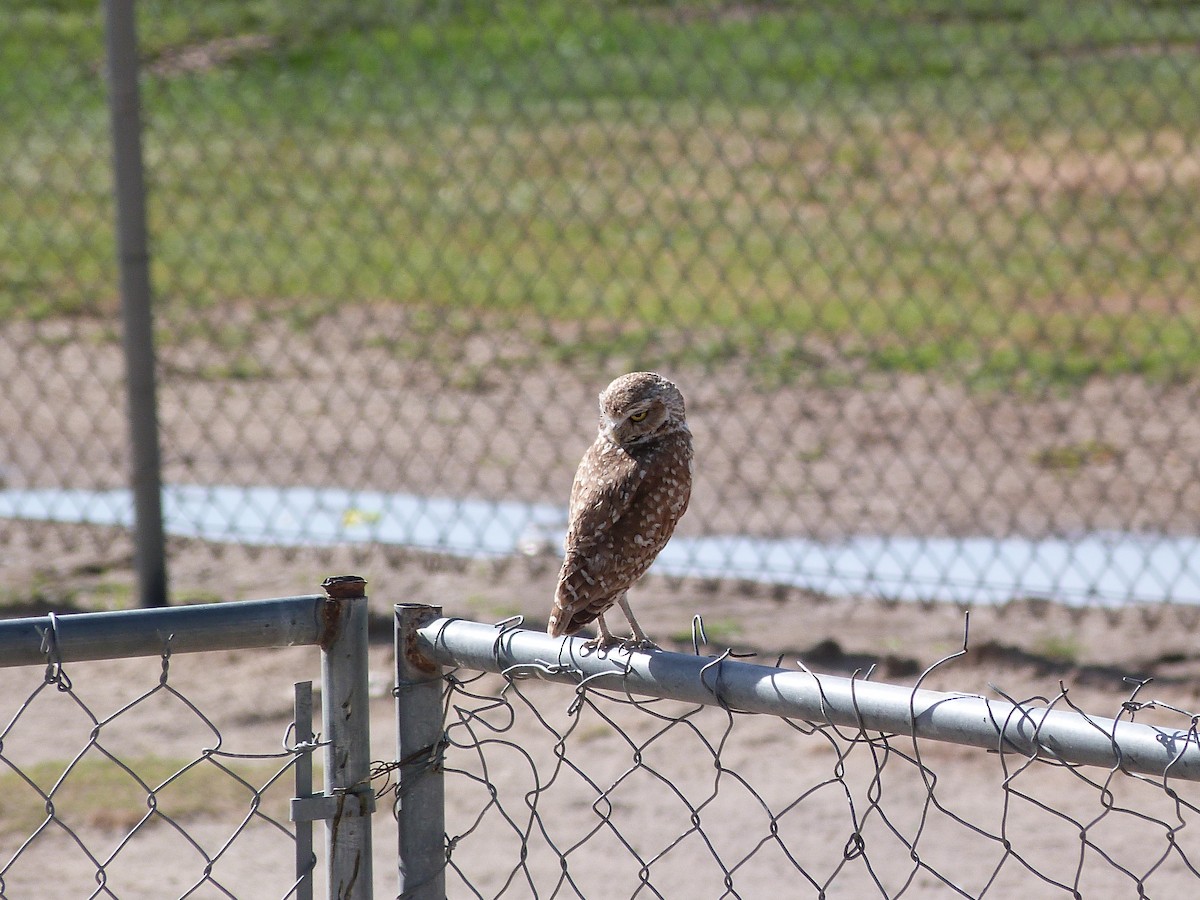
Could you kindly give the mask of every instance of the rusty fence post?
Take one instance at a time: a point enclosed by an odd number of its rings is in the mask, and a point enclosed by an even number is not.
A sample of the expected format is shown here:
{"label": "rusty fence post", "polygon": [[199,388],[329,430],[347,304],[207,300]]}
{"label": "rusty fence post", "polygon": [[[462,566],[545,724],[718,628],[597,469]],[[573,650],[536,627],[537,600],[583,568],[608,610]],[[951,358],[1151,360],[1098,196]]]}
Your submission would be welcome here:
{"label": "rusty fence post", "polygon": [[397,751],[399,770],[395,806],[398,829],[399,897],[403,900],[443,900],[446,896],[445,876],[446,862],[443,762],[444,740],[443,704],[444,686],[442,666],[422,654],[417,645],[417,629],[441,616],[441,608],[418,604],[400,604],[395,607]]}
{"label": "rusty fence post", "polygon": [[323,586],[329,598],[320,643],[322,651],[322,739],[326,742],[325,797],[330,810],[323,817],[326,823],[327,896],[333,900],[369,900],[372,895],[372,846],[371,815],[374,810],[374,794],[370,779],[370,747],[368,677],[368,623],[365,581],[355,575],[327,579]]}

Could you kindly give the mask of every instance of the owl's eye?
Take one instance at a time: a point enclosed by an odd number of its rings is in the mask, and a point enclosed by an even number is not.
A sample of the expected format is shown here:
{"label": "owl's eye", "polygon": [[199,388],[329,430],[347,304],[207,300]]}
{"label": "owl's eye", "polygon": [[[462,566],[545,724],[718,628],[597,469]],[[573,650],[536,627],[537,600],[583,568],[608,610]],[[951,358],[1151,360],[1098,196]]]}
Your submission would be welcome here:
{"label": "owl's eye", "polygon": [[632,414],[629,416],[629,420],[635,423],[639,423],[643,421],[647,418],[648,411],[642,411],[637,413]]}

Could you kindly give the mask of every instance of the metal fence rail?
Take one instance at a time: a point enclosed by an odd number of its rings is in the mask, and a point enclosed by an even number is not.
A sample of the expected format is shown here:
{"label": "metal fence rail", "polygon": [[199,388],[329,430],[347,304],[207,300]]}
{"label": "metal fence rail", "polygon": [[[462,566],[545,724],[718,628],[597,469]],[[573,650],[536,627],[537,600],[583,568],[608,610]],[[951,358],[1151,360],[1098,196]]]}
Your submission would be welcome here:
{"label": "metal fence rail", "polygon": [[[263,826],[297,848],[295,881],[279,891],[278,896],[311,897],[311,878],[316,859],[310,854],[312,822],[326,820],[326,896],[351,899],[371,897],[371,810],[366,671],[366,601],[359,581],[330,581],[331,594],[160,609],[62,615],[0,621],[0,668],[44,664],[45,676],[0,727],[0,777],[9,776],[4,821],[0,823],[0,896],[16,898],[29,890],[29,865],[42,865],[49,841],[66,840],[66,852],[83,854],[94,871],[94,897],[124,896],[119,875],[136,865],[153,872],[162,860],[130,861],[139,854],[163,854],[157,835],[164,829],[176,843],[171,885],[193,866],[195,879],[181,894],[212,891],[234,897],[223,867],[247,831]],[[311,694],[297,689],[297,717],[282,752],[246,754],[227,751],[215,721],[170,680],[172,657],[210,650],[319,646],[323,662],[323,723],[319,744],[311,739]],[[155,687],[118,703],[111,715],[97,712],[112,702],[74,668],[88,661],[159,656],[162,672]],[[177,806],[190,792],[217,791],[226,780],[244,801],[240,824],[218,841],[191,836],[188,800]],[[114,824],[121,836],[88,833],[88,820],[102,814],[77,807],[79,795],[98,789],[123,798],[140,790],[143,812],[126,825]],[[150,723],[174,736],[195,727],[205,745],[187,748],[187,758],[160,760],[156,737],[148,736],[147,757],[129,757],[119,750],[122,729],[145,727]],[[43,708],[62,718],[52,725],[50,744],[30,744],[33,724]],[[323,747],[325,780],[323,793],[304,789],[312,774],[306,759]],[[169,707],[164,720],[142,719],[155,700]],[[265,798],[284,791],[295,799],[275,812]],[[26,814],[31,817],[31,832],[13,845],[10,840]],[[241,884],[241,895],[266,896],[269,884]],[[69,743],[80,720],[86,724],[79,747]],[[46,885],[39,896],[58,896]],[[293,776],[300,790],[288,789]]]}
{"label": "metal fence rail", "polygon": [[942,693],[751,664],[728,658],[707,658],[668,653],[613,655],[588,652],[581,637],[563,643],[543,633],[517,629],[498,632],[494,626],[444,618],[421,629],[418,649],[440,664],[488,672],[533,675],[542,679],[577,685],[583,680],[597,688],[719,706],[735,711],[797,718],[812,722],[948,742],[1051,759],[1070,765],[1093,765],[1156,776],[1200,781],[1200,746],[1194,729],[1165,729],[1085,715],[1076,711],[1036,710],[971,695]]}
{"label": "metal fence rail", "polygon": [[[429,607],[397,607],[399,664],[426,693],[398,690],[399,721],[409,723],[408,756],[398,789],[404,897],[428,899],[463,892],[478,896],[594,896],[602,883],[607,896],[778,896],[780,892],[896,897],[916,890],[921,896],[1010,897],[1055,894],[1110,896],[1194,890],[1200,882],[1200,845],[1193,836],[1200,818],[1200,741],[1193,713],[1138,698],[1140,685],[1114,718],[1091,715],[1073,704],[1065,687],[1054,698],[996,699],[927,690],[893,685],[754,664],[734,658],[651,652],[595,654],[578,639],[559,640],[505,624],[493,626],[442,617]],[[404,798],[443,796],[448,798],[445,836],[437,819],[422,819]],[[442,677],[446,693],[440,710],[427,689]],[[990,751],[965,755],[938,749],[944,743]],[[1177,724],[1138,723],[1158,709]],[[574,686],[568,696],[537,684],[549,681]]]}

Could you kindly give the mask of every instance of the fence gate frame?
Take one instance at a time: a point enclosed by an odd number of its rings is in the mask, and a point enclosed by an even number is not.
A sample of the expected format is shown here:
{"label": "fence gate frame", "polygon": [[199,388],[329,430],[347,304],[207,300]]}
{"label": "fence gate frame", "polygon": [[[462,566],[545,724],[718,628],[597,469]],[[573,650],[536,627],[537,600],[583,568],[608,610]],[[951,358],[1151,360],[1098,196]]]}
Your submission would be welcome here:
{"label": "fence gate frame", "polygon": [[401,603],[395,607],[399,768],[396,808],[399,831],[400,896],[406,900],[445,900],[445,875],[448,861],[444,821],[444,773],[443,673],[452,667],[513,677],[526,676],[579,688],[585,683],[601,689],[802,720],[819,725],[841,726],[1016,754],[1061,764],[1094,766],[1145,776],[1200,781],[1200,734],[1195,727],[1179,729],[1090,715],[1080,710],[1038,709],[976,695],[909,687],[739,661],[726,654],[710,657],[669,652],[594,652],[582,638],[553,638],[543,632],[519,628],[520,618],[493,625],[442,616],[441,607]]}
{"label": "fence gate frame", "polygon": [[[297,794],[290,807],[297,834],[297,873],[292,895],[302,900],[311,897],[315,859],[311,852],[311,830],[313,821],[325,820],[327,897],[339,900],[369,900],[372,896],[372,822],[375,796],[370,781],[367,599],[362,578],[341,575],[324,582],[325,594],[175,607],[42,616],[0,621],[0,668],[121,658],[162,656],[168,647],[170,654],[223,650],[318,646],[322,657],[322,732],[315,742],[311,736],[311,720],[303,720],[304,694],[311,717],[311,691],[297,684],[296,761]],[[324,751],[324,791],[304,796],[302,779],[306,770],[311,783],[310,755],[319,745]]]}

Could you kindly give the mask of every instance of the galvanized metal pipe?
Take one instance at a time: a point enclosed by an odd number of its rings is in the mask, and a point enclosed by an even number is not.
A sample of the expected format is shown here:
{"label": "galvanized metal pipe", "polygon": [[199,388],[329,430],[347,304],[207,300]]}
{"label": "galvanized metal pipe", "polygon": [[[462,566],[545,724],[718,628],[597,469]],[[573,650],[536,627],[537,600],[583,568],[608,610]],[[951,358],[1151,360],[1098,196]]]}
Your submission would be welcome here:
{"label": "galvanized metal pipe", "polygon": [[[313,820],[295,821],[296,830],[295,865],[296,879],[293,896],[295,900],[313,900],[314,874],[316,859],[313,849]],[[310,746],[313,742],[313,694],[311,681],[294,683],[294,739],[296,746]],[[307,798],[312,796],[313,778],[312,752],[302,752],[297,756],[294,767],[295,798]]]}
{"label": "galvanized metal pipe", "polygon": [[370,750],[368,672],[368,634],[367,597],[359,590],[341,591],[330,599],[321,643],[323,682],[322,705],[323,739],[327,741],[324,777],[325,795],[335,803],[326,825],[327,896],[333,900],[369,900],[372,894],[372,845],[371,814],[374,809],[374,794],[370,779]]}
{"label": "galvanized metal pipe", "polygon": [[141,606],[164,606],[169,602],[161,492],[161,477],[152,304],[141,135],[138,57],[134,0],[108,0],[104,3],[108,78],[108,91],[113,150],[117,242],[126,378],[127,407],[131,445],[131,481],[135,514],[134,551]]}
{"label": "galvanized metal pipe", "polygon": [[325,607],[329,601],[321,594],[297,597],[164,608],[59,615],[0,620],[0,667],[159,655],[169,648],[171,653],[309,645],[320,643],[326,626]]}
{"label": "galvanized metal pipe", "polygon": [[430,660],[443,665],[500,673],[513,669],[551,681],[577,684],[586,677],[594,687],[800,719],[808,721],[940,741],[1157,776],[1200,781],[1200,746],[1192,732],[1083,715],[1074,711],[1019,706],[974,695],[952,694],[752,664],[731,659],[720,660],[660,651],[598,654],[586,650],[580,638],[554,639],[543,633],[517,629],[503,631],[485,624],[439,618],[418,629],[418,649]]}
{"label": "galvanized metal pipe", "polygon": [[446,864],[443,767],[441,758],[444,730],[442,701],[445,688],[442,667],[431,661],[418,650],[418,632],[423,625],[440,616],[441,608],[414,604],[396,605],[395,637],[397,674],[396,691],[398,783],[395,807],[398,829],[399,897],[403,900],[444,900]]}

